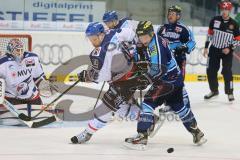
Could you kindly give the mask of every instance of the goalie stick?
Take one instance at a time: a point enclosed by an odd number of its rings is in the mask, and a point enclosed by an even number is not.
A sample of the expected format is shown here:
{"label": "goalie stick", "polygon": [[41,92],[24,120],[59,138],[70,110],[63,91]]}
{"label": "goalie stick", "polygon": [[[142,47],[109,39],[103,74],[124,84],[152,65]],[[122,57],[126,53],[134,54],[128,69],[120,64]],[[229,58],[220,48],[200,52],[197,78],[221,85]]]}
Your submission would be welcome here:
{"label": "goalie stick", "polygon": [[34,122],[30,119],[32,118],[28,116],[23,113],[21,113],[18,109],[14,108],[16,107],[4,98],[5,92],[5,80],[0,78],[0,104],[4,104],[4,105],[12,114],[18,118],[20,118],[18,119],[29,127],[32,128],[37,128],[51,123],[55,121],[56,121],[56,120],[55,116],[53,116],[38,122]]}
{"label": "goalie stick", "polygon": [[6,100],[4,100],[3,103],[6,108],[13,114],[20,119],[20,121],[27,125],[28,127],[33,128],[38,128],[45,125],[49,124],[55,121],[56,121],[56,120],[55,116],[53,116],[38,122],[33,122],[30,117],[29,117],[24,114],[19,112],[20,111],[16,109],[13,104],[12,104]]}

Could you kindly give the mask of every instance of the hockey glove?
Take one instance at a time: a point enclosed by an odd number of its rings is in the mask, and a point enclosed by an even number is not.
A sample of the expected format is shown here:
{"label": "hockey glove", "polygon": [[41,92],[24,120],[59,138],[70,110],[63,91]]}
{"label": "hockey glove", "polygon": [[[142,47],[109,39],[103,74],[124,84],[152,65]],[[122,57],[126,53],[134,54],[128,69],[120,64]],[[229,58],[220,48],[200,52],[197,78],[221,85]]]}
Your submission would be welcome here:
{"label": "hockey glove", "polygon": [[78,74],[78,77],[81,82],[86,82],[87,80],[87,70],[84,70]]}
{"label": "hockey glove", "polygon": [[129,79],[122,81],[117,81],[113,82],[113,85],[120,88],[126,89],[132,91],[138,90],[136,89],[142,90],[146,89],[148,85],[152,83],[152,81],[147,74],[143,74],[139,76],[135,75],[135,76],[129,78]]}
{"label": "hockey glove", "polygon": [[177,47],[174,52],[176,54],[174,55],[179,55],[183,54],[188,53],[188,47],[184,45]]}
{"label": "hockey glove", "polygon": [[151,78],[146,74],[144,74],[142,75],[132,79],[133,83],[133,87],[132,88],[140,90],[143,90],[147,88],[149,84],[153,83],[152,82]]}

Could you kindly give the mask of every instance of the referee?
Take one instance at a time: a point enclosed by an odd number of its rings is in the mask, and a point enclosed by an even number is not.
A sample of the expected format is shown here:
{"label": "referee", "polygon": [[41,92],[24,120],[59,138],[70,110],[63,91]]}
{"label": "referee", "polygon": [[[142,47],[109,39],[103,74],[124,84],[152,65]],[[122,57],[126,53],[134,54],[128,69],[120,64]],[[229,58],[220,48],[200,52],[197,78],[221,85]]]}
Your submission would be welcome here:
{"label": "referee", "polygon": [[[208,81],[211,92],[203,97],[205,99],[209,99],[219,94],[218,87],[218,83],[217,74],[220,67],[220,62],[222,59],[222,74],[224,78],[225,92],[228,96],[229,101],[234,101],[233,90],[233,84],[232,67],[233,51],[236,46],[240,44],[240,36],[239,27],[236,21],[229,16],[230,12],[232,8],[232,3],[228,1],[224,1],[220,3],[221,16],[217,16],[213,18],[210,22],[208,32],[207,40],[205,44],[204,55],[206,58],[208,55],[208,60],[207,73]],[[209,49],[209,54],[208,51],[208,47],[211,41],[211,45]]]}

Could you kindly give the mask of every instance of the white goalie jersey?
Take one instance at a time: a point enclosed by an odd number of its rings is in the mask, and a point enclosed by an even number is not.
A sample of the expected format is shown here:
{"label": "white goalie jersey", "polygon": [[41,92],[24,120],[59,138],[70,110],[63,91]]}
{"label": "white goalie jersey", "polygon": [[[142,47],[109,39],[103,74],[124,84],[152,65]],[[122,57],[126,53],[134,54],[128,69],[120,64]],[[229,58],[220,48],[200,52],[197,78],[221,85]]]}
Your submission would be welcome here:
{"label": "white goalie jersey", "polygon": [[43,78],[44,74],[43,70],[38,57],[36,54],[29,52],[24,52],[23,56],[23,60],[20,62],[16,62],[11,54],[6,54],[0,58],[0,78],[4,78],[6,86],[5,87],[5,97],[20,99],[32,99],[39,96],[39,92],[37,88],[35,83],[38,79]]}

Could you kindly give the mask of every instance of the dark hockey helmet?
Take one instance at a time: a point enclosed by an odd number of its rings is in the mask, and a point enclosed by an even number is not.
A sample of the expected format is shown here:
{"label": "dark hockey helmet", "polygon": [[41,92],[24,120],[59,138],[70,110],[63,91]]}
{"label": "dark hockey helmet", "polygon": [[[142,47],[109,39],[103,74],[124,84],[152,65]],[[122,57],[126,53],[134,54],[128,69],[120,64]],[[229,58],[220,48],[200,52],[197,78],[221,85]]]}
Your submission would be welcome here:
{"label": "dark hockey helmet", "polygon": [[148,34],[152,36],[154,32],[153,26],[151,21],[140,21],[137,27],[136,32],[137,36],[139,37],[139,36]]}
{"label": "dark hockey helmet", "polygon": [[176,5],[174,5],[168,8],[168,13],[171,12],[175,12],[179,15],[181,15],[182,10],[180,6]]}

